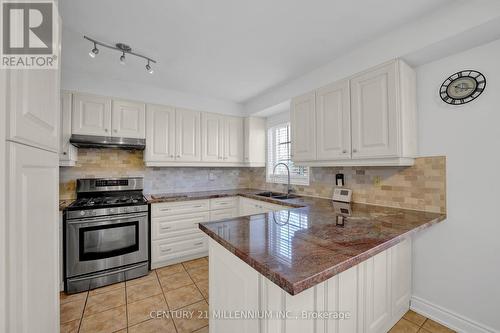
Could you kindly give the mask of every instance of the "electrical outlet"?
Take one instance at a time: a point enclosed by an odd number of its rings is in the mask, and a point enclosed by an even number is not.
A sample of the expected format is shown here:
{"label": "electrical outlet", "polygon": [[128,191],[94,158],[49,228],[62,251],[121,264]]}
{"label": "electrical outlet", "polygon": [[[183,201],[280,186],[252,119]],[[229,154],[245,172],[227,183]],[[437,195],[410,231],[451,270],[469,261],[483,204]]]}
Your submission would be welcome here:
{"label": "electrical outlet", "polygon": [[378,187],[379,186],[381,185],[381,177],[379,176],[374,176],[373,179],[373,185]]}
{"label": "electrical outlet", "polygon": [[210,171],[208,175],[208,177],[209,181],[213,181],[216,180],[216,176],[214,172],[212,171]]}

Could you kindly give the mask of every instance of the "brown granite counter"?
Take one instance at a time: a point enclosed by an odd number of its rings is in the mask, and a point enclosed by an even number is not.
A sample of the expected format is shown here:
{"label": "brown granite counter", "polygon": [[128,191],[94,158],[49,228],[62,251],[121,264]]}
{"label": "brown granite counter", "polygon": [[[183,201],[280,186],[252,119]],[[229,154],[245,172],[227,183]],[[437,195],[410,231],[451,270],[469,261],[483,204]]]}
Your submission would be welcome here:
{"label": "brown granite counter", "polygon": [[200,224],[200,229],[232,253],[292,295],[296,294],[328,279],[391,247],[418,231],[444,220],[447,215],[362,204],[350,204],[335,203],[330,200],[307,197],[285,200],[277,200],[255,196],[262,190],[243,189],[233,190],[184,193],[146,196],[150,203],[205,199],[237,195],[293,207],[279,212],[262,214]]}

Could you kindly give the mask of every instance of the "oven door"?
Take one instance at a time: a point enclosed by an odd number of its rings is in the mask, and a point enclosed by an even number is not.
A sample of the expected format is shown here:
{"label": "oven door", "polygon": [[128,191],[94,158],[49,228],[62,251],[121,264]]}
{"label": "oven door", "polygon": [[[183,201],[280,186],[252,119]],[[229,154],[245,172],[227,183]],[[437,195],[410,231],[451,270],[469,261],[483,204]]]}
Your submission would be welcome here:
{"label": "oven door", "polygon": [[93,218],[88,218],[72,220],[67,220],[66,233],[66,276],[71,277],[101,271],[148,260],[148,213],[132,214]]}

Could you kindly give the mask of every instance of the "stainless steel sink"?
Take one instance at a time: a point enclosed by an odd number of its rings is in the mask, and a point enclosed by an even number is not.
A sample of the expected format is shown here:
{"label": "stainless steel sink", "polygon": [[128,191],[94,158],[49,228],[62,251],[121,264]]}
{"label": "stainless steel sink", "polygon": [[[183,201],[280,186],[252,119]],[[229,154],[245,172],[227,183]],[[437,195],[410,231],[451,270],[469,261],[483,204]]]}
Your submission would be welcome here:
{"label": "stainless steel sink", "polygon": [[269,192],[263,192],[256,194],[258,196],[271,198],[281,200],[296,198],[298,197],[297,195],[289,194],[288,195],[286,194],[275,192],[267,191]]}

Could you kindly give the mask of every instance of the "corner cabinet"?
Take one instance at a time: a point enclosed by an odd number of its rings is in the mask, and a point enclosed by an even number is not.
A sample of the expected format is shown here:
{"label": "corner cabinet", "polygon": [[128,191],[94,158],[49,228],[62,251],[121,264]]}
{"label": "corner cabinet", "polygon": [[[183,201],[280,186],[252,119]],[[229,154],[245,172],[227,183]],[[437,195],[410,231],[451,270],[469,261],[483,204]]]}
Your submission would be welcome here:
{"label": "corner cabinet", "polygon": [[322,166],[342,166],[413,165],[417,149],[416,108],[416,75],[412,68],[400,60],[394,60],[348,78],[329,85],[312,92],[293,99],[291,112],[293,160],[299,165]]}

